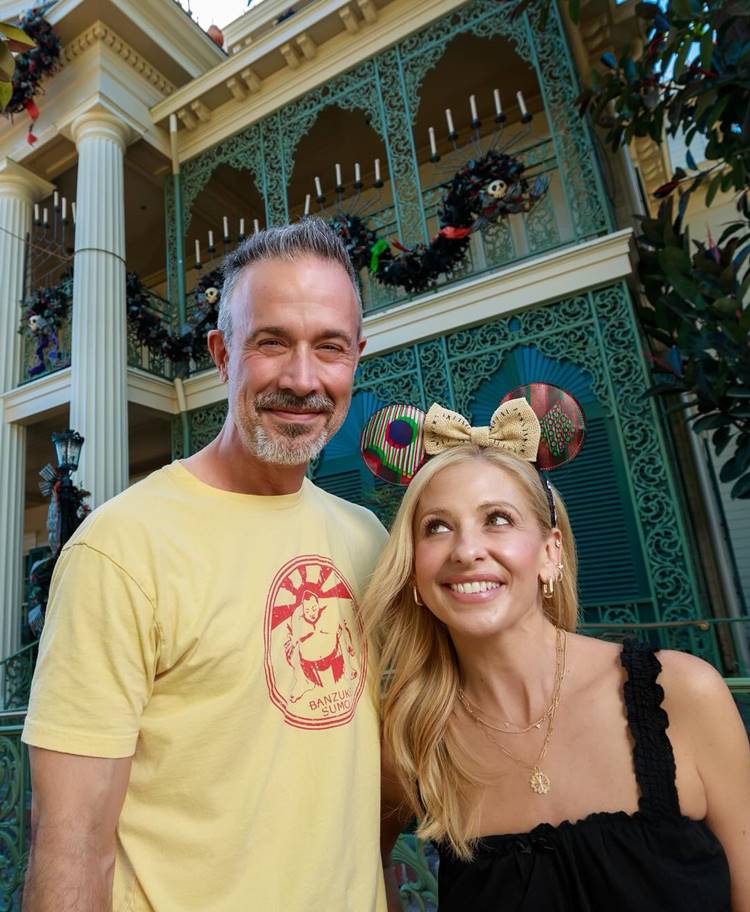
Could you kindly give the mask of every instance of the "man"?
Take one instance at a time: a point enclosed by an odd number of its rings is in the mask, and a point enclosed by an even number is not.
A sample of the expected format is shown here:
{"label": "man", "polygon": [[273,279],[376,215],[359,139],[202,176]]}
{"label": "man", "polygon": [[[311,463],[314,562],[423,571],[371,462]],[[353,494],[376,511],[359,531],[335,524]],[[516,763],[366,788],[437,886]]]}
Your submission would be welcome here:
{"label": "man", "polygon": [[385,539],[384,529],[370,512],[324,493],[305,479],[306,467],[340,426],[350,403],[354,373],[364,345],[356,278],[341,242],[318,220],[255,234],[227,259],[218,329],[208,334],[209,349],[228,390],[229,412],[219,436],[201,452],[164,468],[96,510],[63,551],[54,579],[24,737],[30,746],[33,787],[33,839],[24,906],[28,912],[316,912],[381,912],[385,907],[378,849],[379,751],[374,688],[365,686],[369,658],[356,603]]}

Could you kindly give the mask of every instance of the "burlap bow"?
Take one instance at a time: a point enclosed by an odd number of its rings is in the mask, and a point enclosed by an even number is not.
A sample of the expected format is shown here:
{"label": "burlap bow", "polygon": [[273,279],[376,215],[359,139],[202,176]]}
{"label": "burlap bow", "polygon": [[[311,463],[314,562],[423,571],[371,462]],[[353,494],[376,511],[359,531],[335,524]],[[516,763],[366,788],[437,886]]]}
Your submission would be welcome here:
{"label": "burlap bow", "polygon": [[424,426],[424,445],[427,454],[434,455],[456,446],[472,444],[482,447],[495,447],[525,460],[535,461],[540,439],[540,425],[536,415],[525,398],[517,398],[500,405],[492,416],[489,427],[472,427],[464,417],[437,404],[432,405],[426,415]]}

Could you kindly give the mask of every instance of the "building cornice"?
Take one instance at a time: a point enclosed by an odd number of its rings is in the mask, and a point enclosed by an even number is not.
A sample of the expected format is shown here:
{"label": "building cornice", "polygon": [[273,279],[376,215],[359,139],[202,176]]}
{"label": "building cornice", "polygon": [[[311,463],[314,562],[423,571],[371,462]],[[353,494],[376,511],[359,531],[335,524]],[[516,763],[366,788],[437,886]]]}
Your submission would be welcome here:
{"label": "building cornice", "polygon": [[112,29],[101,21],[97,21],[65,46],[62,53],[63,61],[68,64],[99,43],[107,47],[130,67],[155,88],[164,95],[169,96],[175,91],[175,85],[171,82],[125,41]]}
{"label": "building cornice", "polygon": [[[317,0],[198,79],[181,88],[151,109],[152,121],[165,127],[170,114],[177,114],[180,120],[179,155],[182,161],[191,158],[362,61],[374,55],[463,4],[467,0],[394,0],[381,7],[345,0]],[[307,40],[309,28],[327,16],[335,35],[314,46]],[[349,12],[349,27],[339,14]],[[263,79],[257,72],[274,70]],[[369,11],[369,17],[364,16],[363,7]]]}

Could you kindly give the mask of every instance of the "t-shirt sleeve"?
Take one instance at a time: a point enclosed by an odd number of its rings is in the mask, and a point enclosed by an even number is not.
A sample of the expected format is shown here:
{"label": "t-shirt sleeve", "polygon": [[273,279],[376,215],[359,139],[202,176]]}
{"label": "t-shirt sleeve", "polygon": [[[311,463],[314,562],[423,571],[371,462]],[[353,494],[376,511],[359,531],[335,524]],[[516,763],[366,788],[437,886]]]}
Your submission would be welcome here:
{"label": "t-shirt sleeve", "polygon": [[22,740],[31,745],[61,752],[108,758],[127,757],[134,753],[141,715],[151,693],[159,656],[159,630],[155,619],[153,599],[134,578],[106,554],[81,541],[65,548],[55,569]]}

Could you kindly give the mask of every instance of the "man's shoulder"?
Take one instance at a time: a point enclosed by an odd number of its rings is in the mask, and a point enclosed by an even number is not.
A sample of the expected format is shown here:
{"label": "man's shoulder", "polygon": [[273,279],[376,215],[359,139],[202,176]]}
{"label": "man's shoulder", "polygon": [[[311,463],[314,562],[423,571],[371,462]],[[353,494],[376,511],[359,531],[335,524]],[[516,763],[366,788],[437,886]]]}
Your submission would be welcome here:
{"label": "man's shoulder", "polygon": [[310,486],[321,508],[335,517],[336,521],[343,523],[348,531],[355,530],[367,535],[383,540],[387,537],[387,532],[378,518],[371,510],[333,494],[309,482]]}
{"label": "man's shoulder", "polygon": [[135,535],[142,537],[148,534],[169,511],[165,509],[175,496],[175,486],[172,476],[172,466],[168,465],[151,473],[95,509],[86,519],[70,540],[70,544],[85,544],[104,550],[114,541],[125,541]]}

